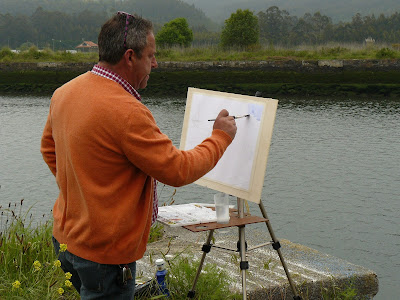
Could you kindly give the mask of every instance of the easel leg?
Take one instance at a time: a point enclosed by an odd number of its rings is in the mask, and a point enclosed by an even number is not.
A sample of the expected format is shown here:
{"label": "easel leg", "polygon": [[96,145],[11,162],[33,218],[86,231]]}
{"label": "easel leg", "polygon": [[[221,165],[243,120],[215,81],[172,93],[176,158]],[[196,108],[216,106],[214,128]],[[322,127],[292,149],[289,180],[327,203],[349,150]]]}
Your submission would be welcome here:
{"label": "easel leg", "polygon": [[294,300],[301,300],[301,298],[297,293],[294,283],[291,278],[286,264],[280,249],[280,244],[276,237],[274,233],[271,225],[268,218],[267,213],[264,206],[262,202],[260,200],[259,206],[262,214],[265,219],[267,219],[266,224],[273,242],[273,247],[277,252],[289,282],[292,291],[294,296]]}
{"label": "easel leg", "polygon": [[195,287],[197,283],[197,281],[199,277],[204,263],[205,257],[208,252],[210,252],[211,246],[211,241],[213,236],[214,230],[215,229],[213,229],[209,231],[209,234],[206,243],[204,244],[202,248],[203,254],[193,283],[192,288],[188,293],[187,297],[190,298],[194,298],[195,294]]}
{"label": "easel leg", "polygon": [[[246,271],[249,267],[248,262],[246,259],[246,249],[245,230],[245,226],[240,226],[239,229],[239,247],[241,259],[240,264],[241,273],[242,277],[242,288],[243,300],[247,300],[246,281]],[[240,198],[237,198],[237,202],[239,218],[243,218],[244,216],[244,200]]]}

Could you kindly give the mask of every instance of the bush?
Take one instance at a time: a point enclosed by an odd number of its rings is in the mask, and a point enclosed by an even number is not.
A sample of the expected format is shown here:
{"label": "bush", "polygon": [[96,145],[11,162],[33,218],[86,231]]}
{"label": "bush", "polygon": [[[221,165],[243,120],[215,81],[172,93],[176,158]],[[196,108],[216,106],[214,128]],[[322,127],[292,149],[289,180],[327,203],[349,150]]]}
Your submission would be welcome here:
{"label": "bush", "polygon": [[11,51],[11,49],[7,47],[3,47],[0,51],[0,59],[2,59],[6,57],[11,58],[13,58],[15,54]]}
{"label": "bush", "polygon": [[376,52],[376,58],[380,59],[389,58],[396,58],[396,56],[397,56],[395,51],[389,48],[383,48]]}

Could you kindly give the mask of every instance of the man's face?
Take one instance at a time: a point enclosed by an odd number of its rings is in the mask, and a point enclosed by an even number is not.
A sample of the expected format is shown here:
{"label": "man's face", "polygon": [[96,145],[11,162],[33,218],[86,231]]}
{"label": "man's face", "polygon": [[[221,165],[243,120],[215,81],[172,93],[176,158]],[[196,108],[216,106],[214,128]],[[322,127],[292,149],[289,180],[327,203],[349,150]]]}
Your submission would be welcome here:
{"label": "man's face", "polygon": [[136,89],[142,89],[146,87],[148,82],[150,73],[152,68],[157,68],[158,65],[155,57],[156,49],[155,38],[153,33],[150,33],[147,37],[147,46],[143,49],[141,59],[134,55],[133,68],[132,86]]}

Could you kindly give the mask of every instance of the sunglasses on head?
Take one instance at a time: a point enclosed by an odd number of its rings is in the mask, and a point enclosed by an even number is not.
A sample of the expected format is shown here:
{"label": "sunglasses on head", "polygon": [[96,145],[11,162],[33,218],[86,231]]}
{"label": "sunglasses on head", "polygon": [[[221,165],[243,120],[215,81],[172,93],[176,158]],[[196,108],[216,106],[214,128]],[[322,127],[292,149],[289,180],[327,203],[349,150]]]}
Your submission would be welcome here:
{"label": "sunglasses on head", "polygon": [[127,33],[129,22],[129,17],[132,17],[134,19],[136,18],[131,14],[121,11],[118,11],[117,13],[118,15],[122,15],[126,16],[126,21],[124,35],[124,46],[125,50],[127,48],[126,45]]}

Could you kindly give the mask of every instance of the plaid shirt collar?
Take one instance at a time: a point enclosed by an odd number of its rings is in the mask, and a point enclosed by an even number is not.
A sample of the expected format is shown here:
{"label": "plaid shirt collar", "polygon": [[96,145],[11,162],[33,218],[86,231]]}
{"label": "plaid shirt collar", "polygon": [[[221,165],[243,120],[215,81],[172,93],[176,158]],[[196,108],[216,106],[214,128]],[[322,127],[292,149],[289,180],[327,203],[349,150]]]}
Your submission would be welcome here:
{"label": "plaid shirt collar", "polygon": [[92,73],[106,78],[116,82],[121,85],[124,89],[140,101],[142,101],[140,95],[126,80],[116,73],[110,70],[100,66],[97,63],[92,69],[91,71]]}

